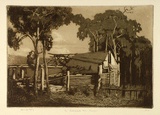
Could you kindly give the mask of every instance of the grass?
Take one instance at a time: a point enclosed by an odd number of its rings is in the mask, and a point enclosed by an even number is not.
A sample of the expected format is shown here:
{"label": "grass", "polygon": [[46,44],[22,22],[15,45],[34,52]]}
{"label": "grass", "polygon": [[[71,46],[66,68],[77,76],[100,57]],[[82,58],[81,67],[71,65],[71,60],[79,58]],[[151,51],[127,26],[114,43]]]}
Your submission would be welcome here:
{"label": "grass", "polygon": [[73,88],[68,92],[60,92],[47,94],[45,93],[40,93],[37,98],[30,92],[31,93],[27,93],[25,89],[19,89],[21,88],[16,89],[16,92],[10,97],[10,95],[7,95],[11,98],[8,98],[8,106],[11,107],[136,107],[143,108],[143,107],[147,108],[151,108],[151,103],[146,103],[150,101],[146,101],[151,98],[149,98],[149,97],[145,99],[131,100],[127,98],[122,98],[119,91],[116,96],[114,92],[111,92],[110,96],[106,91],[101,91],[101,89],[96,97],[94,97],[92,89],[85,87],[76,87],[78,88]]}
{"label": "grass", "polygon": [[123,98],[119,98],[115,96],[105,97],[100,96],[96,97],[92,96],[87,96],[83,94],[79,93],[74,94],[76,95],[72,95],[62,92],[58,92],[60,93],[53,93],[49,96],[40,96],[35,100],[28,105],[28,106],[41,107],[143,107],[143,101],[141,100],[128,100]]}
{"label": "grass", "polygon": [[[8,107],[131,107],[148,108],[152,108],[152,92],[148,92],[150,93],[143,99],[141,98],[137,100],[130,99],[129,97],[129,93],[126,93],[126,94],[125,98],[121,97],[121,91],[120,91],[115,94],[115,91],[111,91],[110,96],[108,92],[104,90],[100,90],[97,96],[95,97],[93,93],[93,86],[92,88],[89,86],[81,86],[80,83],[81,85],[83,81],[80,79],[76,82],[75,82],[77,86],[71,87],[70,91],[68,92],[60,92],[47,94],[45,93],[39,93],[38,97],[35,97],[33,94],[32,88],[29,92],[26,88],[23,88],[17,87],[16,82],[9,77],[8,82],[8,93],[7,98],[8,104],[7,102]],[[87,84],[88,82],[87,83],[83,83],[83,84]]]}

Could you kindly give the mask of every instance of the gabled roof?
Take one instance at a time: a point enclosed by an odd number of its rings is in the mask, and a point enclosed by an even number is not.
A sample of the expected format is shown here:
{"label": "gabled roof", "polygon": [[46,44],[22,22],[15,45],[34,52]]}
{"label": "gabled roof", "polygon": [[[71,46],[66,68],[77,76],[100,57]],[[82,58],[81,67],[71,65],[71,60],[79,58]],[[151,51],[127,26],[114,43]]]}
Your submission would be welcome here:
{"label": "gabled roof", "polygon": [[79,71],[81,73],[97,73],[98,71],[98,65],[102,63],[104,61],[105,61],[106,58],[108,54],[107,52],[92,52],[88,53],[78,54],[74,56],[73,56],[69,62],[68,61],[67,66],[71,68],[71,72],[72,70],[74,71],[76,70],[72,68],[76,68],[78,72]]}
{"label": "gabled roof", "polygon": [[94,63],[98,64],[103,62],[108,54],[107,52],[90,52],[88,53],[78,54],[72,57],[72,59],[86,62]]}

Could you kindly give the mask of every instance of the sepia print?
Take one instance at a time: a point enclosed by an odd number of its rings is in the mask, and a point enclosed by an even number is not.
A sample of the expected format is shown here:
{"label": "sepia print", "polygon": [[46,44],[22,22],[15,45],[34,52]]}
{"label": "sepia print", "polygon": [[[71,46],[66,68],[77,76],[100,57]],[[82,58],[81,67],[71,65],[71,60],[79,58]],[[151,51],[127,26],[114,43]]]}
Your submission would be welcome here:
{"label": "sepia print", "polygon": [[70,6],[66,7],[52,6],[7,6],[7,24],[8,52],[7,104],[8,107],[128,107],[151,108],[153,107],[152,72],[152,64],[153,20],[153,6]]}

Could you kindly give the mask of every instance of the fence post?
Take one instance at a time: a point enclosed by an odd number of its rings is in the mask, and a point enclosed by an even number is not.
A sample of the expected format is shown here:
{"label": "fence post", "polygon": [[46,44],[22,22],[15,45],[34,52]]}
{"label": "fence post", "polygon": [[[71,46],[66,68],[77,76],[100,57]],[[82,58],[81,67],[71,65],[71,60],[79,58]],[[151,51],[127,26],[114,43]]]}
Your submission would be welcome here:
{"label": "fence post", "polygon": [[113,84],[116,86],[116,77],[115,79],[116,75],[114,70],[113,75],[114,80],[113,78],[114,82]]}
{"label": "fence post", "polygon": [[98,70],[99,75],[102,75],[103,71],[103,68],[101,63],[99,66],[99,72]]}
{"label": "fence post", "polygon": [[12,77],[15,81],[16,78],[16,70],[17,69],[13,68],[13,72]]}
{"label": "fence post", "polygon": [[117,72],[118,82],[118,88],[120,85],[120,63],[118,63],[118,68]]}
{"label": "fence post", "polygon": [[99,69],[98,74],[99,76],[98,81],[98,85],[97,89],[99,92],[99,90],[101,86],[101,81],[102,83],[101,79],[102,81],[102,75],[103,71],[102,64],[101,65],[100,63],[99,67],[98,71]]}
{"label": "fence post", "polygon": [[24,69],[22,67],[21,72],[21,78],[24,79]]}
{"label": "fence post", "polygon": [[70,71],[67,71],[67,91],[71,90],[69,89],[70,87]]}
{"label": "fence post", "polygon": [[42,65],[41,70],[41,90],[44,91],[44,67]]}

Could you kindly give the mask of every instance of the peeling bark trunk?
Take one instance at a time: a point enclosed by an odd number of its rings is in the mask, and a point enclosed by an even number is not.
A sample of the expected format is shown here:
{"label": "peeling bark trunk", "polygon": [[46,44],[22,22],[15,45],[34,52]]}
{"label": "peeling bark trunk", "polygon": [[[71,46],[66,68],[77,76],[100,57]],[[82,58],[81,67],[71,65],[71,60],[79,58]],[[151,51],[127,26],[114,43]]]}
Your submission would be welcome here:
{"label": "peeling bark trunk", "polygon": [[108,38],[106,36],[105,46],[106,44],[105,48],[105,52],[109,51],[108,50]]}
{"label": "peeling bark trunk", "polygon": [[[34,75],[34,92],[36,96],[38,95],[37,82],[38,77],[39,65],[39,58],[38,47],[39,33],[40,29],[39,31],[39,27],[37,27],[37,39],[35,45],[36,61]],[[39,21],[37,24],[39,25]]]}
{"label": "peeling bark trunk", "polygon": [[131,82],[133,81],[132,76],[132,60],[130,60],[129,72],[130,76],[130,85],[134,84]]}
{"label": "peeling bark trunk", "polygon": [[98,52],[99,48],[99,43],[100,42],[96,41],[96,52]]}
{"label": "peeling bark trunk", "polygon": [[47,92],[49,92],[49,86],[48,73],[48,69],[46,59],[46,52],[45,41],[43,41],[43,58],[44,68],[44,72],[46,80],[46,81]]}
{"label": "peeling bark trunk", "polygon": [[94,52],[96,52],[96,42],[94,40],[93,51]]}
{"label": "peeling bark trunk", "polygon": [[112,38],[113,46],[114,46],[113,53],[114,51],[114,56],[117,62],[117,55],[116,46],[115,39]]}
{"label": "peeling bark trunk", "polygon": [[94,42],[94,47],[93,45],[94,52],[98,52],[98,43],[95,39]]}
{"label": "peeling bark trunk", "polygon": [[37,83],[38,76],[39,66],[39,54],[36,54],[36,63],[34,75],[34,92],[36,96],[38,94]]}

